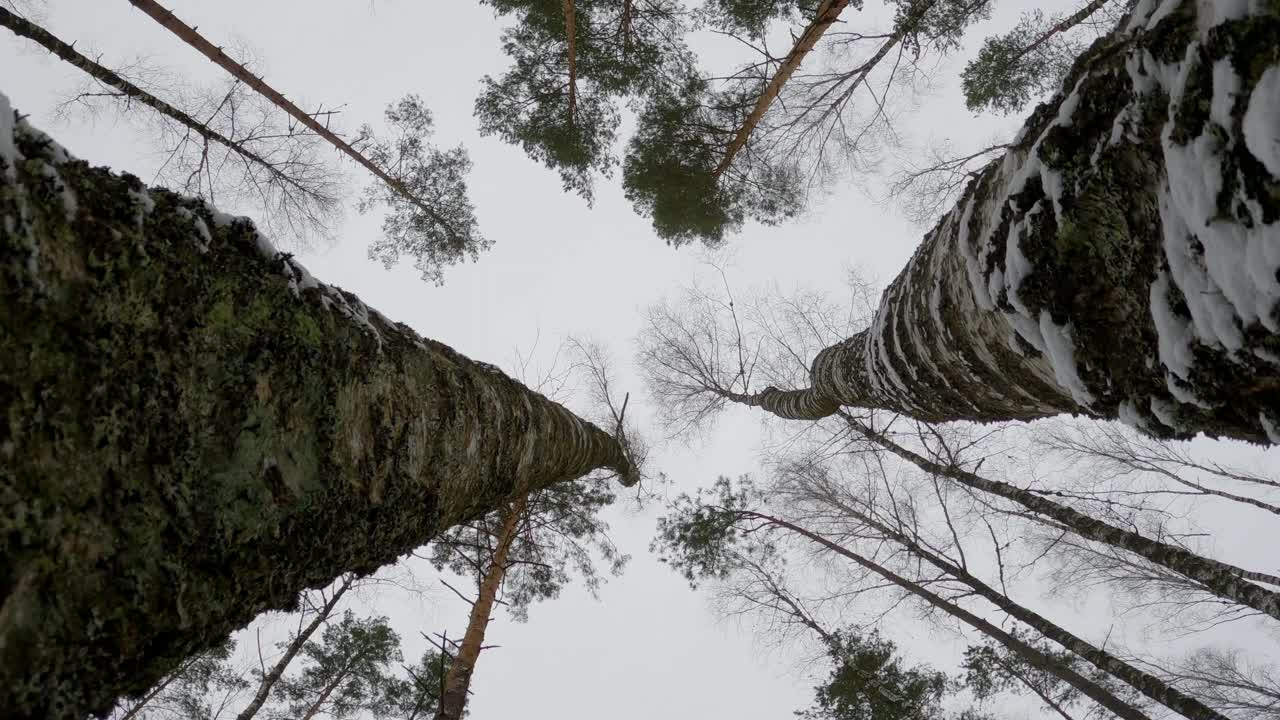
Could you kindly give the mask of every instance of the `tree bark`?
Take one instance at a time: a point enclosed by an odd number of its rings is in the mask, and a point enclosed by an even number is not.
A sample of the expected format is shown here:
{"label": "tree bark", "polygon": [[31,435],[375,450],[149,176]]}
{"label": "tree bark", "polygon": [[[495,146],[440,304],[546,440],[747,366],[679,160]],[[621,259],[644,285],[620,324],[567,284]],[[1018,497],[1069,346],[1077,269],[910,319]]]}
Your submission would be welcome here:
{"label": "tree bark", "polygon": [[848,0],[823,0],[814,18],[795,41],[792,48],[760,94],[753,108],[738,128],[726,149],[723,157],[714,171],[714,176],[718,178],[731,166],[736,156],[746,145],[751,135],[785,85],[829,27],[837,21],[841,12],[848,6]]}
{"label": "tree bark", "polygon": [[442,527],[491,512],[510,498],[608,466],[630,483],[638,477],[619,441],[500,372],[385,318],[351,294],[316,281],[288,255],[277,253],[249,222],[77,160],[21,120],[0,94],[0,419],[0,695],[0,705],[11,718],[79,718],[109,710],[117,697],[142,694],[187,656],[212,646],[265,610],[290,610],[304,588],[326,586],[343,573],[368,574],[427,542]]}
{"label": "tree bark", "polygon": [[127,97],[149,107],[198,134],[207,141],[222,145],[246,160],[264,168],[273,176],[297,192],[313,197],[317,196],[316,192],[285,173],[269,161],[245,146],[219,133],[168,103],[158,98],[121,77],[116,73],[75,50],[73,46],[58,38],[39,26],[0,6],[0,23],[17,35],[28,39],[40,45],[52,54],[79,69],[105,85],[115,88]]}
{"label": "tree bark", "polygon": [[[785,417],[824,418],[841,405],[883,408],[924,420],[1022,421],[1064,413],[1122,419],[1155,436],[1189,436],[1197,433],[1280,444],[1280,200],[1280,156],[1271,149],[1274,118],[1267,117],[1280,71],[1280,53],[1261,39],[1280,33],[1280,11],[1271,3],[1242,3],[1220,12],[1211,3],[1143,1],[1118,31],[1098,41],[1077,61],[1057,99],[1036,110],[1007,154],[983,169],[886,290],[870,328],[816,355],[807,390],[766,390],[750,400]],[[1237,53],[1242,46],[1266,48],[1258,53]]]}
{"label": "tree bark", "polygon": [[195,28],[184,23],[170,11],[152,0],[128,0],[134,7],[140,10],[219,66],[261,94],[282,110],[327,141],[335,148],[363,167],[424,213],[449,235],[452,242],[459,246],[465,245],[465,240],[447,219],[410,190],[402,181],[394,177],[317,120],[315,116],[304,111],[279,92],[197,32]]}
{"label": "tree bark", "polygon": [[749,516],[791,531],[844,557],[873,572],[924,601],[931,606],[961,621],[997,641],[1014,652],[1028,659],[1033,665],[1053,674],[1120,718],[1127,720],[1151,720],[1147,715],[1088,678],[1005,630],[950,601],[940,597],[923,586],[899,575],[851,550],[807,529],[776,517],[754,512],[743,512],[744,516]]}
{"label": "tree bark", "polygon": [[469,687],[491,617],[492,610],[508,568],[507,560],[525,513],[527,496],[521,496],[512,503],[505,516],[490,565],[479,586],[477,599],[473,604],[465,634],[447,674],[436,720],[461,720],[467,702]]}
{"label": "tree bark", "polygon": [[330,616],[342,597],[350,588],[356,579],[349,575],[325,604],[318,610],[315,618],[290,642],[285,651],[261,681],[253,699],[237,716],[236,720],[252,720],[268,698],[273,687],[280,679],[294,658],[309,638]]}

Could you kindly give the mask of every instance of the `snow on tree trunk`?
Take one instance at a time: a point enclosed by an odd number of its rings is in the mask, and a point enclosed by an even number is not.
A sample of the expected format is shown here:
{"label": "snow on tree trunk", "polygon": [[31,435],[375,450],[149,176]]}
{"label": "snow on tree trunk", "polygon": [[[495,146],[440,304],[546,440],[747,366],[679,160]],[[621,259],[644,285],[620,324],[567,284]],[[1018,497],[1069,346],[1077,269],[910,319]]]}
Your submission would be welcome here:
{"label": "snow on tree trunk", "polygon": [[420,546],[446,525],[492,511],[514,496],[610,466],[630,481],[635,475],[621,446],[609,435],[501,373],[387,319],[351,294],[319,282],[255,232],[250,222],[209,210],[204,204],[70,158],[50,139],[24,124],[0,94],[0,419],[0,706],[10,718],[76,718],[109,710],[119,695],[141,695],[185,657],[214,645],[264,611],[290,609],[305,588],[327,585],[344,572],[369,573]]}
{"label": "snow on tree trunk", "polygon": [[820,353],[813,362],[810,389],[796,392],[766,391],[754,402],[789,417],[822,417],[841,404],[887,408],[929,421],[1032,419],[1066,412],[1121,419],[1155,436],[1206,434],[1280,444],[1280,45],[1280,7],[1260,1],[1142,0],[1116,32],[1097,41],[1077,62],[1057,99],[1036,109],[1008,153],[982,170],[958,203],[927,236],[905,269],[886,290],[871,328]]}

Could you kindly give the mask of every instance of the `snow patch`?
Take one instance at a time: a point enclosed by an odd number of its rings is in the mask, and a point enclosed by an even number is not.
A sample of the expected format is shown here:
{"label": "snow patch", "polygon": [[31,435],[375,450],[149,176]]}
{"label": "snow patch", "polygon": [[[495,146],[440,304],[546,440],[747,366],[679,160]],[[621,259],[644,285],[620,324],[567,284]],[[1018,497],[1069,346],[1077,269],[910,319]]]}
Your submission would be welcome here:
{"label": "snow patch", "polygon": [[1150,400],[1150,408],[1152,413],[1160,423],[1173,430],[1181,430],[1182,428],[1180,424],[1177,420],[1176,406],[1161,398],[1153,397]]}
{"label": "snow patch", "polygon": [[1274,444],[1280,445],[1280,427],[1274,422],[1264,412],[1259,414],[1259,421],[1270,442]]}
{"label": "snow patch", "polygon": [[1117,417],[1122,422],[1133,427],[1146,434],[1151,434],[1151,428],[1149,423],[1139,412],[1134,402],[1126,399],[1119,404]]}
{"label": "snow patch", "polygon": [[74,220],[78,207],[78,202],[74,193],[64,181],[55,166],[44,162],[40,167],[40,173],[51,181],[57,190],[67,221]]}
{"label": "snow patch", "polygon": [[195,213],[183,206],[178,206],[176,211],[179,216],[188,221],[194,226],[199,236],[194,242],[198,249],[202,254],[208,252],[212,240],[210,232],[207,226],[201,218]]}
{"label": "snow patch", "polygon": [[1170,281],[1167,273],[1161,272],[1151,286],[1150,293],[1150,311],[1157,332],[1158,354],[1161,363],[1173,374],[1183,379],[1189,378],[1194,359],[1191,345],[1195,334],[1190,324],[1174,312],[1169,303]]}
{"label": "snow patch", "polygon": [[14,139],[16,129],[14,120],[15,114],[6,95],[0,92],[0,162],[3,166],[4,176],[11,181],[16,179],[16,165],[20,155]]}
{"label": "snow patch", "polygon": [[1246,146],[1252,155],[1262,163],[1273,177],[1280,178],[1280,67],[1271,67],[1265,71],[1259,79],[1250,96],[1247,109],[1243,118],[1243,129]]}
{"label": "snow patch", "polygon": [[1058,384],[1069,391],[1074,401],[1079,405],[1088,408],[1096,401],[1081,379],[1075,357],[1075,349],[1072,337],[1073,333],[1071,324],[1059,325],[1054,322],[1047,311],[1042,311],[1040,315],[1040,332],[1044,342],[1045,350],[1053,368]]}

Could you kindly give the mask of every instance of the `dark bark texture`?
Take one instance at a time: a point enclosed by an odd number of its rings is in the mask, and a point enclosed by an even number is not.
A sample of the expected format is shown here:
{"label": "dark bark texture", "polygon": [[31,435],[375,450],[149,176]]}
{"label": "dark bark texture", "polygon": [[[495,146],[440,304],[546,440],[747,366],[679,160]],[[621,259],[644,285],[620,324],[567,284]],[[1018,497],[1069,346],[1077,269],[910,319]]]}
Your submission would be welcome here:
{"label": "dark bark texture", "polygon": [[344,572],[369,573],[425,543],[443,526],[496,509],[512,497],[607,466],[635,478],[623,449],[612,437],[496,370],[388,320],[345,291],[317,282],[287,255],[276,253],[246,219],[231,218],[194,201],[71,158],[48,137],[24,124],[0,94],[0,539],[0,714],[7,718],[77,718],[108,711],[119,696],[142,694],[184,658],[218,642],[263,611],[292,609],[301,590],[327,585]]}
{"label": "dark bark texture", "polygon": [[1273,149],[1280,67],[1280,6],[1274,2],[1203,3],[1192,0],[1143,0],[1114,33],[1100,39],[1077,61],[1057,98],[1034,111],[1014,145],[973,180],[956,206],[928,233],[908,265],[886,290],[871,328],[820,353],[813,361],[809,390],[760,392],[753,402],[786,417],[813,418],[832,414],[838,405],[885,408],[924,420],[1023,420],[1067,413],[1122,419],[1151,434],[1165,437],[1204,434],[1280,444],[1280,154]]}

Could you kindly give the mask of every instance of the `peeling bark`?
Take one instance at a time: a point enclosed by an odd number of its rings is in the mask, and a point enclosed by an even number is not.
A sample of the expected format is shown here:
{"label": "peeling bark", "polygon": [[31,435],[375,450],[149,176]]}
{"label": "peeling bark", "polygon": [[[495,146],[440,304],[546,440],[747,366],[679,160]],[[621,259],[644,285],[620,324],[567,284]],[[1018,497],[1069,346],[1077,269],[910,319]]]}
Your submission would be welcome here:
{"label": "peeling bark", "polygon": [[0,706],[9,718],[79,718],[109,710],[117,697],[142,694],[187,656],[212,646],[265,610],[290,610],[303,589],[326,586],[344,572],[367,574],[427,542],[440,528],[492,511],[518,495],[610,466],[629,482],[637,476],[615,438],[501,373],[385,318],[348,292],[318,282],[286,254],[277,253],[249,222],[71,158],[50,139],[19,120],[0,94],[0,508]]}
{"label": "peeling bark", "polygon": [[[1280,11],[1274,3],[1208,3],[1144,0],[1118,31],[1099,40],[1078,60],[1058,97],[1035,111],[1006,155],[983,169],[885,292],[871,328],[818,354],[811,366],[810,389],[798,392],[766,391],[752,400],[787,417],[822,417],[841,405],[884,408],[930,422],[1027,420],[1064,413],[1123,419],[1149,434],[1171,438],[1203,433],[1264,443],[1280,443],[1280,165],[1267,132],[1280,118],[1268,117],[1280,62]],[[1252,105],[1258,122],[1244,123]]]}

